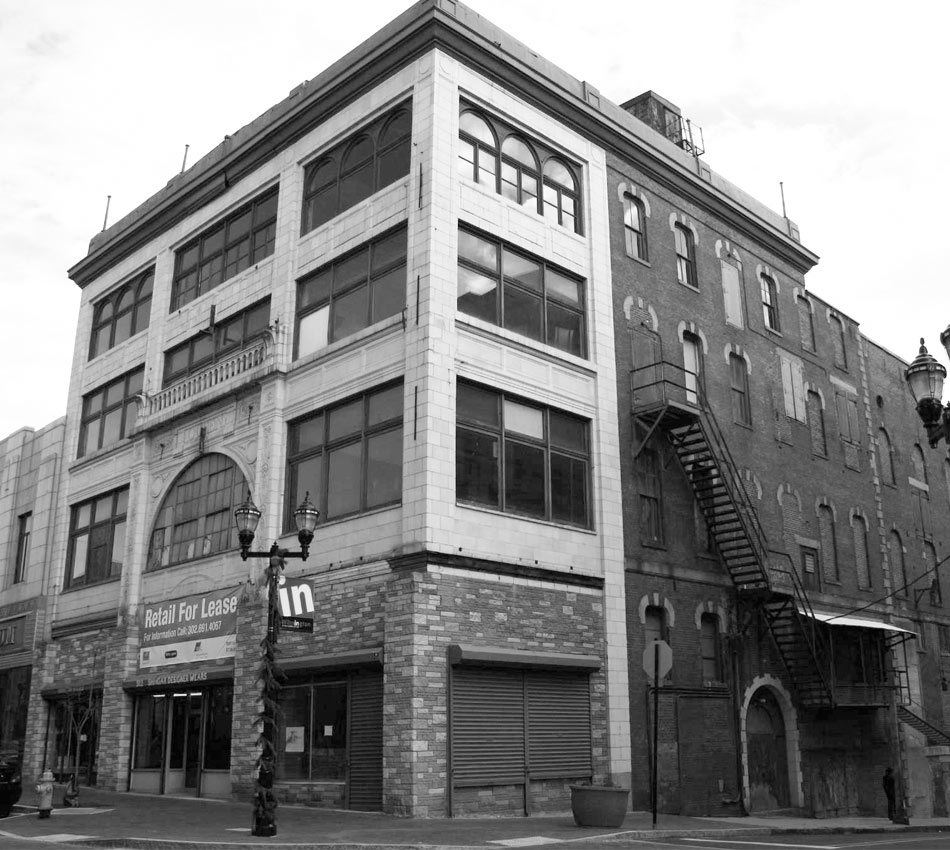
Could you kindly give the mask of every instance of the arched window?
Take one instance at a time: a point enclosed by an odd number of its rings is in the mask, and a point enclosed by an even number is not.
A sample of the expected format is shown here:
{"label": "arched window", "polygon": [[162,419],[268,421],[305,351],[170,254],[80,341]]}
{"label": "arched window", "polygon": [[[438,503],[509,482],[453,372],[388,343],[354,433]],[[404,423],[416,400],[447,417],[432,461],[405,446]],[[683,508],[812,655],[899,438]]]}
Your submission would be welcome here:
{"label": "arched window", "polygon": [[703,387],[703,350],[701,338],[690,332],[684,332],[683,337],[684,372],[684,384],[686,392],[686,401],[693,404],[697,404],[699,395]]}
{"label": "arched window", "polygon": [[463,175],[477,182],[487,186],[494,191],[498,192],[498,145],[495,133],[484,118],[472,111],[465,111],[460,116],[460,144],[459,167]]}
{"label": "arched window", "polygon": [[929,542],[924,542],[924,568],[929,575],[929,586],[930,604],[933,606],[942,606],[942,591],[939,568],[935,568],[938,562],[936,550],[933,544]]}
{"label": "arched window", "polygon": [[578,203],[577,182],[567,165],[559,159],[551,158],[545,162],[543,170],[543,183],[544,216],[553,220],[570,230],[574,231],[578,229],[577,215]]}
{"label": "arched window", "polygon": [[630,256],[644,261],[648,261],[645,221],[645,209],[642,201],[630,194],[624,194],[623,199],[625,240],[626,252]]}
{"label": "arched window", "polygon": [[343,140],[306,168],[304,178],[304,192],[301,233],[306,233],[326,222],[373,194],[408,174],[411,150],[411,109],[407,106],[400,106],[379,118],[356,134]]}
{"label": "arched window", "polygon": [[919,444],[915,444],[912,449],[911,456],[913,471],[913,477],[922,484],[927,485],[928,481],[925,458],[922,450]]}
{"label": "arched window", "polygon": [[748,370],[745,359],[732,351],[729,356],[733,421],[751,427],[752,423],[751,410],[749,395]]}
{"label": "arched window", "polygon": [[534,153],[525,141],[515,136],[509,136],[503,141],[501,161],[501,194],[521,205],[533,210],[537,209],[539,180],[538,167]]}
{"label": "arched window", "polygon": [[843,369],[847,369],[847,355],[845,341],[845,330],[844,325],[839,317],[832,315],[830,319],[834,352],[834,364]]}
{"label": "arched window", "polygon": [[837,582],[839,578],[839,571],[837,557],[837,545],[835,535],[834,513],[829,505],[821,505],[818,510],[819,530],[819,536],[821,547],[821,557],[823,572],[823,577],[826,581]]}
{"label": "arched window", "polygon": [[866,521],[859,515],[854,515],[852,519],[852,527],[857,583],[859,589],[870,589],[872,585],[870,576]]}
{"label": "arched window", "polygon": [[668,634],[666,616],[666,611],[662,606],[654,605],[650,605],[646,607],[644,618],[644,645],[647,646],[652,642],[656,640],[668,640]]}
{"label": "arched window", "polygon": [[719,682],[723,680],[719,639],[719,618],[716,614],[705,613],[701,615],[700,632],[702,674],[704,682]]}
{"label": "arched window", "polygon": [[896,530],[892,530],[888,537],[888,549],[890,557],[892,576],[893,592],[900,596],[908,596],[906,570],[902,542],[900,535]]}
{"label": "arched window", "polygon": [[248,491],[247,481],[234,462],[224,454],[212,453],[201,456],[180,474],[162,502],[153,528],[147,568],[156,569],[220,553],[236,547],[232,516],[234,508],[243,501]]}
{"label": "arched window", "polygon": [[90,341],[89,360],[140,332],[148,328],[154,279],[154,268],[146,271],[122,287],[109,294],[95,305],[92,331]]}
{"label": "arched window", "polygon": [[796,299],[799,313],[799,317],[801,340],[802,347],[807,350],[812,351],[816,351],[816,346],[812,313],[810,304],[807,298],[799,294]]}
{"label": "arched window", "polygon": [[674,226],[674,237],[676,257],[677,276],[678,282],[694,287],[698,287],[695,260],[695,243],[692,231],[683,224],[677,223]]}
{"label": "arched window", "polygon": [[770,276],[764,273],[760,275],[760,287],[764,321],[766,328],[777,332],[781,330],[780,325],[776,281]]}
{"label": "arched window", "polygon": [[823,416],[823,409],[821,397],[817,392],[809,389],[806,399],[807,415],[811,439],[813,454],[823,457],[827,456],[826,434]]}
{"label": "arched window", "polygon": [[881,428],[878,432],[878,453],[880,477],[883,484],[890,485],[895,485],[895,477],[893,463],[893,456],[891,443],[888,435],[885,429]]}

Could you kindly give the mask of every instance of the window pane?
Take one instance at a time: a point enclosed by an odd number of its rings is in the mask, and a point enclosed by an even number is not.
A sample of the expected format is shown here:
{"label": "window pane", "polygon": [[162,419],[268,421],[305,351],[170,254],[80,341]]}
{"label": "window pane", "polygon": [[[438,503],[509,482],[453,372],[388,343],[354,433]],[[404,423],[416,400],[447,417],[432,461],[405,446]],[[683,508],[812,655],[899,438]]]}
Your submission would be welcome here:
{"label": "window pane", "polygon": [[542,268],[540,263],[507,250],[503,254],[503,270],[506,278],[515,281],[524,287],[536,292],[540,293],[542,289]]}
{"label": "window pane", "polygon": [[583,286],[581,282],[548,269],[545,276],[546,290],[548,297],[553,297],[572,306],[579,308],[583,306]]}
{"label": "window pane", "polygon": [[405,229],[400,230],[375,242],[372,247],[372,269],[375,271],[405,259],[407,252],[407,233]]}
{"label": "window pane", "polygon": [[332,317],[332,341],[338,341],[367,326],[369,291],[367,286],[362,286],[336,299],[333,304]]}
{"label": "window pane", "polygon": [[400,501],[402,490],[402,429],[396,430],[373,436],[368,439],[367,454],[367,508]]}
{"label": "window pane", "polygon": [[313,726],[311,738],[312,779],[342,780],[346,778],[347,762],[347,749],[346,720],[347,706],[346,685],[342,683],[314,685],[312,694],[313,704]]}
{"label": "window pane", "polygon": [[306,218],[304,227],[306,232],[313,229],[330,220],[336,215],[338,207],[337,202],[337,187],[334,183],[308,199],[305,210]]}
{"label": "window pane", "polygon": [[542,517],[545,513],[544,452],[543,448],[524,445],[508,439],[505,445],[505,506],[507,510]]}
{"label": "window pane", "polygon": [[133,767],[137,769],[156,769],[162,766],[162,747],[164,740],[166,697],[162,695],[155,696],[148,694],[137,697],[136,702],[135,748],[133,754]]}
{"label": "window pane", "polygon": [[496,428],[500,425],[498,405],[499,396],[495,393],[469,384],[458,383],[457,416],[459,420]]}
{"label": "window pane", "polygon": [[340,183],[340,203],[342,209],[346,209],[358,203],[373,193],[373,172],[372,163],[370,162],[341,178]]}
{"label": "window pane", "polygon": [[367,427],[372,428],[381,423],[392,419],[401,418],[403,411],[403,385],[396,385],[375,393],[369,397],[368,406],[369,404]]}
{"label": "window pane", "polygon": [[81,439],[81,447],[80,454],[83,454],[95,451],[100,447],[99,440],[101,421],[102,420],[98,418],[89,422],[85,427],[84,439]]}
{"label": "window pane", "polygon": [[574,179],[567,167],[561,162],[552,158],[545,163],[543,171],[545,178],[549,179],[569,189],[574,189],[575,185]]}
{"label": "window pane", "polygon": [[460,265],[458,271],[458,309],[462,312],[498,324],[497,309],[497,280],[470,270]]}
{"label": "window pane", "polygon": [[87,533],[74,538],[72,568],[71,572],[72,580],[74,581],[85,576],[88,553],[88,549],[89,537]]}
{"label": "window pane", "polygon": [[525,166],[531,169],[535,169],[536,165],[532,151],[525,142],[515,137],[511,137],[506,138],[502,146],[502,152],[504,156],[508,157]]}
{"label": "window pane", "polygon": [[498,508],[499,498],[498,475],[498,441],[496,437],[472,431],[459,427],[457,431],[456,474],[457,498],[461,501],[472,502]]}
{"label": "window pane", "polygon": [[585,356],[584,333],[584,325],[582,315],[549,302],[547,314],[547,343],[576,356]]}
{"label": "window pane", "polygon": [[504,405],[505,431],[519,433],[540,440],[544,439],[544,415],[542,410],[528,406],[506,399]]}
{"label": "window pane", "polygon": [[372,282],[372,313],[371,322],[376,322],[399,313],[405,306],[405,293],[406,271],[405,266],[400,266],[385,274]]}
{"label": "window pane", "polygon": [[111,555],[111,564],[108,574],[111,576],[117,576],[121,575],[124,560],[126,536],[126,522],[115,523],[113,534],[113,539]]}
{"label": "window pane", "polygon": [[283,780],[309,780],[310,738],[311,727],[310,686],[301,687],[282,687],[280,694],[280,710],[278,714],[279,727],[277,736],[278,756],[278,777]]}
{"label": "window pane", "polygon": [[542,301],[539,296],[535,296],[513,287],[506,287],[504,291],[504,327],[510,330],[537,340],[542,340]]}
{"label": "window pane", "polygon": [[460,131],[465,133],[492,147],[495,147],[495,140],[492,132],[485,120],[474,113],[470,112],[463,112],[460,117]]}
{"label": "window pane", "polygon": [[301,318],[298,325],[297,357],[302,357],[328,346],[328,340],[330,307],[328,305]]}
{"label": "window pane", "polygon": [[551,445],[583,453],[587,453],[587,424],[578,419],[552,410],[549,415],[550,435]]}
{"label": "window pane", "polygon": [[496,244],[463,230],[459,230],[459,257],[463,258],[492,272],[496,272],[498,267],[498,248]]}
{"label": "window pane", "polygon": [[190,352],[190,345],[186,345],[175,349],[166,353],[165,360],[165,367],[164,371],[166,380],[170,377],[185,371],[188,367]]}
{"label": "window pane", "polygon": [[116,319],[115,328],[114,345],[117,345],[131,336],[133,313],[129,311]]}
{"label": "window pane", "polygon": [[365,282],[369,272],[369,248],[365,247],[346,258],[335,263],[332,270],[333,278],[333,293],[338,294],[351,287]]}
{"label": "window pane", "polygon": [[363,399],[358,399],[333,409],[329,413],[328,441],[333,442],[349,435],[359,433],[362,428],[363,416]]}
{"label": "window pane", "polygon": [[332,277],[331,270],[328,269],[301,282],[298,288],[298,300],[297,309],[301,310],[328,300],[330,296]]}
{"label": "window pane", "polygon": [[587,465],[584,461],[552,453],[551,458],[551,488],[552,520],[587,526],[588,522],[587,509]]}
{"label": "window pane", "polygon": [[404,142],[380,154],[377,162],[378,178],[377,188],[383,188],[408,174],[409,170],[411,149],[409,140],[407,138]]}
{"label": "window pane", "polygon": [[118,441],[122,436],[122,407],[107,413],[103,420],[102,446],[108,446]]}
{"label": "window pane", "polygon": [[328,480],[327,513],[328,519],[356,512],[360,510],[362,485],[361,464],[362,444],[358,442],[329,452],[327,476]]}
{"label": "window pane", "polygon": [[305,497],[308,492],[312,501],[319,506],[322,498],[323,486],[323,455],[321,454],[300,462],[294,465],[295,487],[292,502],[293,507],[302,504]]}
{"label": "window pane", "polygon": [[295,442],[293,444],[293,451],[298,452],[323,445],[324,429],[324,419],[323,415],[319,415],[293,426]]}

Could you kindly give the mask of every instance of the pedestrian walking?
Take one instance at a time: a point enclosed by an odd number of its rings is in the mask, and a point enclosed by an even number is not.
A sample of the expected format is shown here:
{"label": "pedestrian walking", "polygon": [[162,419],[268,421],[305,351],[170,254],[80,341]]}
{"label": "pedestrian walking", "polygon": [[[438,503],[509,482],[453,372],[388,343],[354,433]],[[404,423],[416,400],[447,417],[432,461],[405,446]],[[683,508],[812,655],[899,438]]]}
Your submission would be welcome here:
{"label": "pedestrian walking", "polygon": [[882,784],[887,800],[887,816],[891,821],[895,821],[896,809],[896,800],[895,779],[892,767],[887,767],[883,776]]}

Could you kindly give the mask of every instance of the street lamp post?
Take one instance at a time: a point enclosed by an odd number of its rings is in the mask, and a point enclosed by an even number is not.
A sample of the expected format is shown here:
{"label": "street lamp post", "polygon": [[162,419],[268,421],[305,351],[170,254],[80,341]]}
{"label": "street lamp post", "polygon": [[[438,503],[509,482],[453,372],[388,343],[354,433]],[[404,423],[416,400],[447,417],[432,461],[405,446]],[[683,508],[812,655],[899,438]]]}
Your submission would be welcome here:
{"label": "street lamp post", "polygon": [[260,749],[255,787],[252,835],[268,837],[276,835],[276,816],[277,800],[273,790],[276,762],[276,714],[280,683],[276,656],[280,622],[278,606],[278,581],[286,559],[292,558],[307,559],[319,513],[309,498],[309,491],[299,507],[293,513],[301,548],[298,552],[280,548],[275,540],[268,551],[254,551],[250,550],[262,513],[252,501],[249,491],[247,498],[234,512],[237,527],[242,561],[249,557],[267,558],[267,624],[265,636],[261,643],[261,664],[260,673],[262,708],[260,715],[261,730],[257,743]]}
{"label": "street lamp post", "polygon": [[[905,373],[905,377],[915,399],[917,412],[925,428],[930,446],[935,449],[942,438],[950,446],[950,401],[943,407],[942,396],[943,385],[948,371],[927,351],[922,337],[919,353]],[[939,336],[950,358],[950,326]]]}

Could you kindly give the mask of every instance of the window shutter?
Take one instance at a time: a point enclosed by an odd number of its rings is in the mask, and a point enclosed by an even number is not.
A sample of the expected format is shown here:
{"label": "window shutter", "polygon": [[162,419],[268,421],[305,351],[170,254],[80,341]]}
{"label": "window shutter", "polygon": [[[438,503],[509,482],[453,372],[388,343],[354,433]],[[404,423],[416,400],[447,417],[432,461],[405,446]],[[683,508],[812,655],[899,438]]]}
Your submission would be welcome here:
{"label": "window shutter", "polygon": [[860,443],[857,404],[853,399],[847,399],[848,413],[848,417],[851,441],[854,443]]}
{"label": "window shutter", "polygon": [[383,681],[382,672],[357,673],[351,678],[350,689],[348,804],[351,809],[369,811],[381,811],[383,802],[382,786],[383,764]]}
{"label": "window shutter", "polygon": [[796,363],[790,363],[791,368],[793,391],[793,399],[795,411],[794,418],[803,423],[806,421],[805,414],[804,389],[804,385],[801,365]]}
{"label": "window shutter", "polygon": [[795,410],[792,371],[792,363],[785,358],[781,358],[781,366],[785,405],[785,410],[787,417],[795,418]]}
{"label": "window shutter", "polygon": [[722,261],[721,265],[722,273],[722,282],[726,322],[740,328],[744,327],[743,322],[741,304],[741,291],[738,268]]}

